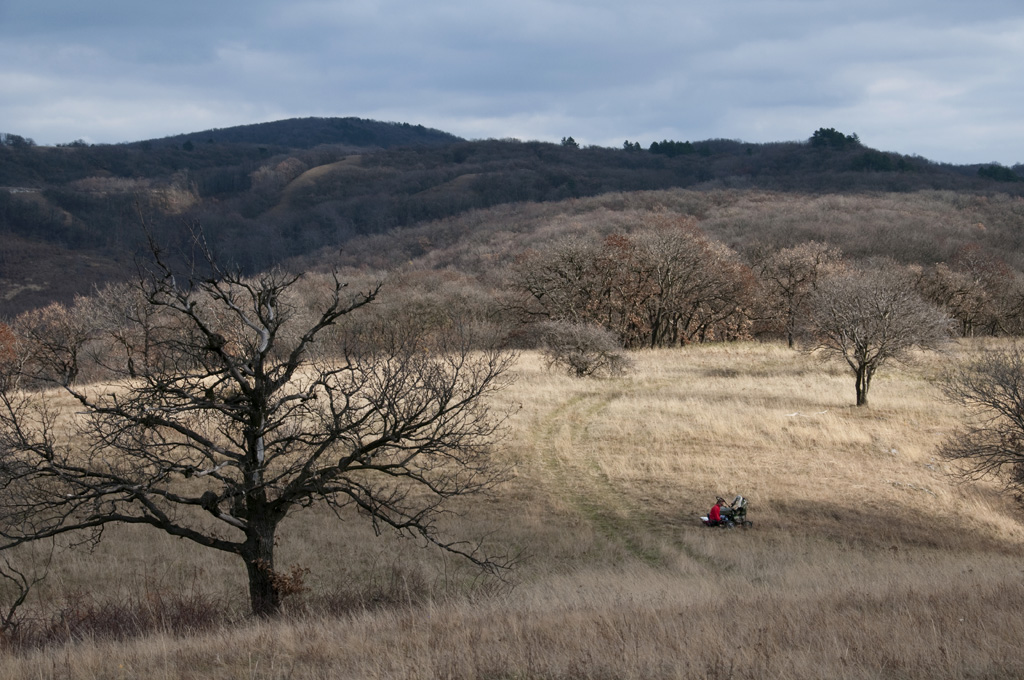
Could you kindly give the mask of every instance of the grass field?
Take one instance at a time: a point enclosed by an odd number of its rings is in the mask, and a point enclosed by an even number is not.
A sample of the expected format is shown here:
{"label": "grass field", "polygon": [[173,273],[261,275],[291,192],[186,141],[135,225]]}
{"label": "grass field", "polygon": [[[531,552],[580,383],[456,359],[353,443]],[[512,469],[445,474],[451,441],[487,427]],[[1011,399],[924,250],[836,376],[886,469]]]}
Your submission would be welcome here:
{"label": "grass field", "polygon": [[[522,554],[519,565],[505,582],[482,576],[460,562],[391,535],[375,537],[361,517],[338,519],[314,510],[297,514],[282,526],[279,564],[307,569],[304,592],[287,600],[288,615],[276,622],[248,620],[241,563],[141,529],[110,530],[97,550],[59,553],[27,612],[53,625],[53,611],[97,621],[69,641],[58,636],[45,647],[0,651],[0,676],[7,678],[455,678],[995,678],[1024,676],[1024,529],[1017,506],[992,483],[959,485],[934,451],[961,416],[955,407],[942,401],[935,380],[943,364],[986,348],[980,342],[878,373],[867,409],[854,408],[853,376],[778,345],[734,344],[636,353],[631,374],[609,380],[574,380],[545,370],[539,356],[525,353],[517,364],[518,381],[502,398],[520,405],[499,448],[514,467],[513,479],[490,498],[464,499],[448,522],[457,535],[486,535],[493,550]],[[739,494],[749,497],[752,530],[705,529],[698,520],[719,496]],[[119,634],[110,617],[150,619],[145,634]]]}

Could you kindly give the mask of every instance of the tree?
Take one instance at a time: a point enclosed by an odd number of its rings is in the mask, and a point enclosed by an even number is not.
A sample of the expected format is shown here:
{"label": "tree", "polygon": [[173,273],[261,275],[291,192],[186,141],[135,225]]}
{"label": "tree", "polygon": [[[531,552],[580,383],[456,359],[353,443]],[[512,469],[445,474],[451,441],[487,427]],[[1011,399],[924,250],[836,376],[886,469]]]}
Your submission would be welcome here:
{"label": "tree", "polygon": [[812,135],[809,141],[812,147],[821,148],[829,148],[839,150],[850,148],[857,148],[862,145],[857,134],[847,135],[833,128],[819,128]]}
{"label": "tree", "polygon": [[797,330],[802,325],[808,302],[819,281],[830,267],[836,266],[842,260],[840,251],[823,243],[812,241],[792,247],[756,254],[754,267],[762,286],[767,309],[767,315],[781,322],[790,348],[794,347]]}
{"label": "tree", "polygon": [[1024,354],[1018,346],[1008,350],[987,352],[979,358],[955,368],[943,377],[943,391],[949,400],[967,407],[971,423],[952,432],[940,447],[942,457],[962,463],[961,473],[967,478],[974,479],[990,476],[1001,478],[1008,489],[1016,492],[1018,500],[1024,502],[1024,402]]}
{"label": "tree", "polygon": [[706,237],[692,218],[662,212],[637,215],[638,227],[630,234],[610,234],[602,243],[573,236],[521,258],[517,264],[516,287],[530,295],[525,308],[531,315],[576,323],[596,323],[616,333],[625,347],[654,347],[736,336],[746,321],[745,311],[752,287],[752,277],[731,249]]}
{"label": "tree", "polygon": [[649,148],[651,153],[664,155],[670,157],[693,154],[698,150],[694,146],[690,141],[683,142],[671,140],[664,140],[661,142],[652,142]]}
{"label": "tree", "polygon": [[595,298],[607,297],[608,282],[596,266],[600,253],[599,244],[573,235],[562,239],[540,250],[531,250],[518,258],[515,268],[515,287],[527,293],[527,303],[523,309],[527,317],[569,321],[575,323],[595,320],[605,322],[604,313],[595,308]]}
{"label": "tree", "polygon": [[575,149],[579,149],[579,144],[573,137],[569,136],[570,137],[563,137],[560,143],[562,146]]}
{"label": "tree", "polygon": [[493,462],[489,445],[503,418],[490,412],[486,400],[504,384],[511,357],[498,351],[473,351],[456,338],[432,339],[428,353],[415,333],[390,327],[346,345],[337,325],[378,297],[379,286],[351,295],[335,276],[314,290],[308,280],[276,271],[248,279],[213,268],[209,278],[192,277],[182,286],[158,255],[152,274],[140,280],[134,295],[110,295],[97,303],[108,311],[98,315],[96,333],[109,339],[102,351],[88,353],[109,373],[102,385],[76,385],[68,374],[43,371],[27,376],[40,385],[59,385],[75,405],[59,413],[52,399],[5,384],[0,391],[0,550],[77,530],[99,532],[110,523],[145,525],[208,548],[240,556],[247,573],[250,606],[257,616],[280,612],[283,579],[275,570],[275,536],[287,515],[314,505],[357,508],[377,526],[388,526],[463,556],[487,569],[506,564],[483,554],[479,545],[442,539],[435,522],[447,499],[488,489],[502,479],[502,468]]}
{"label": "tree", "polygon": [[810,329],[813,339],[812,350],[819,350],[827,357],[839,357],[846,362],[855,376],[856,406],[866,406],[872,379],[877,370],[888,362],[903,359],[912,348],[935,348],[948,339],[951,322],[942,312],[919,296],[910,280],[891,262],[877,269],[848,271],[832,276],[821,282],[811,302]]}
{"label": "tree", "polygon": [[643,322],[641,341],[651,347],[690,343],[725,338],[744,325],[753,282],[749,272],[732,249],[707,237],[699,228],[693,218],[654,213],[646,218],[644,228],[634,235],[631,258],[622,260],[636,282],[632,292],[627,291],[621,296],[625,304],[636,304]]}
{"label": "tree", "polygon": [[0,133],[0,146],[6,146],[16,148],[29,148],[35,146],[35,142],[30,138],[26,138],[16,134],[10,133]]}
{"label": "tree", "polygon": [[[92,330],[87,324],[81,309],[70,308],[58,302],[54,302],[43,308],[24,313],[16,319],[16,332],[23,340],[23,346],[26,351],[22,358],[30,365],[37,374],[44,372],[49,378],[62,384],[73,384],[77,381],[82,361],[81,353],[90,338]],[[75,300],[77,307],[82,305],[82,297]]]}
{"label": "tree", "polygon": [[1000,258],[984,251],[974,243],[959,247],[948,263],[939,263],[923,271],[919,281],[919,287],[925,297],[938,305],[958,322],[963,337],[972,337],[980,333],[992,335],[1019,335],[1024,304],[1024,281],[1018,272]]}
{"label": "tree", "polygon": [[1024,177],[1016,173],[1013,169],[997,164],[982,166],[978,168],[978,176],[988,179],[1003,182],[1019,182],[1024,181]]}

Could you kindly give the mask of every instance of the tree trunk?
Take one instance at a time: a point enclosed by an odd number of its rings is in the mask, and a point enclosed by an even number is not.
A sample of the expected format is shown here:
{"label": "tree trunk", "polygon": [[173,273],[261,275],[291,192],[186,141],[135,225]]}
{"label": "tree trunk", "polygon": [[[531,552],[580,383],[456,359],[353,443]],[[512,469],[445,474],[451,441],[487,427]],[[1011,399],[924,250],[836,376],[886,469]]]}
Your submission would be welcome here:
{"label": "tree trunk", "polygon": [[860,407],[868,405],[868,391],[870,384],[872,374],[872,370],[866,366],[859,366],[856,370],[856,405]]}
{"label": "tree trunk", "polygon": [[281,610],[281,597],[274,569],[274,538],[277,522],[270,520],[250,522],[250,531],[243,546],[242,555],[248,574],[251,610],[254,615],[264,617],[276,616]]}

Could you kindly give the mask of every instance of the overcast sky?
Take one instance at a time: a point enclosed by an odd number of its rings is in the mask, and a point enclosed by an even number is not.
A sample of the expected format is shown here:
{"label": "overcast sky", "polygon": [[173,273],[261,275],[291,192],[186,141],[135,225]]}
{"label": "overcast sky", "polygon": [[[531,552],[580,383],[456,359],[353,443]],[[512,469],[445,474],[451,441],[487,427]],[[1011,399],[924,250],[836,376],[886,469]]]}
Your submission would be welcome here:
{"label": "overcast sky", "polygon": [[1024,163],[1024,2],[1011,0],[375,0],[0,0],[0,131],[18,134],[46,145],[82,139],[94,143],[122,142],[293,117],[350,116],[427,125],[470,139],[511,137],[552,142],[571,135],[580,143],[619,147],[625,141],[732,139],[754,142],[804,140],[820,126],[857,134],[867,146],[953,163]]}

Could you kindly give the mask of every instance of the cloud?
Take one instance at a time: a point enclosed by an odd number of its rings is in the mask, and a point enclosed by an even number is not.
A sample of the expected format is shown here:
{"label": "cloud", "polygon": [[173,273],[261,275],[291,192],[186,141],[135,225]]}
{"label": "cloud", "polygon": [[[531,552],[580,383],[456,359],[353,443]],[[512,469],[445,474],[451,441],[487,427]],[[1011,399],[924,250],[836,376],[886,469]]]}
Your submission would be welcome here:
{"label": "cloud", "polygon": [[468,137],[511,137],[556,140],[568,134],[585,144],[620,145],[623,140],[734,138],[757,142],[805,139],[821,125],[856,133],[869,145],[950,162],[1018,162],[1024,132],[1017,122],[1024,65],[1024,8],[1013,2],[981,0],[971,3],[866,0],[855,4],[833,0],[735,0],[725,3],[655,0],[493,1],[331,0],[144,3],[126,1],[6,0],[0,7],[0,127],[47,144],[81,138],[97,142],[117,142],[296,116],[349,115],[425,124]]}

